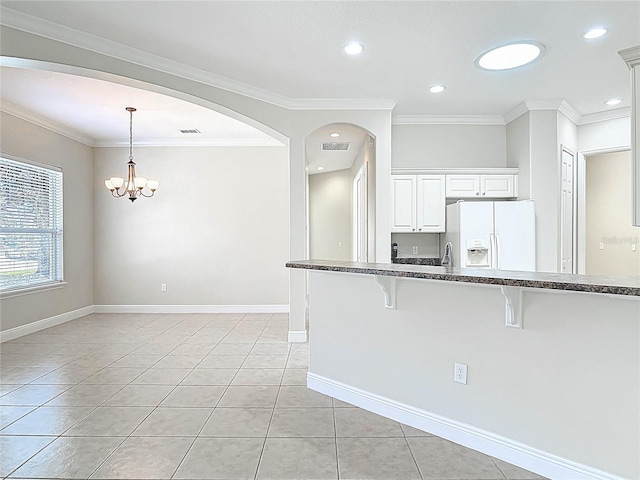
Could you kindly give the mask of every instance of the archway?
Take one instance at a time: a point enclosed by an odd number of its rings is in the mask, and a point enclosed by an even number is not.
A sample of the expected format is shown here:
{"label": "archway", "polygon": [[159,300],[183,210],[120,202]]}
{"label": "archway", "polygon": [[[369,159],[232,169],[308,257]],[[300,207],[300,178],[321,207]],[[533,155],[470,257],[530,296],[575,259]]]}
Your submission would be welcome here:
{"label": "archway", "polygon": [[367,261],[375,243],[375,139],[367,130],[357,125],[346,123],[331,123],[318,128],[305,138],[305,157],[308,189],[307,202],[308,227],[307,236],[309,257],[318,259]]}

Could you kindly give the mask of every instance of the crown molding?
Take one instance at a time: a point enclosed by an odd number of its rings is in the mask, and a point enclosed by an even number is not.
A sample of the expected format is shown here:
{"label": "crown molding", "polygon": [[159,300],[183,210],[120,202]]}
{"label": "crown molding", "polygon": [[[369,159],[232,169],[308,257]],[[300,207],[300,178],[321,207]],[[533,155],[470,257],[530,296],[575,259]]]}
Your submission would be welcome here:
{"label": "crown molding", "polygon": [[7,113],[40,127],[44,128],[73,140],[91,147],[95,146],[92,138],[66,126],[18,106],[3,99],[0,105],[0,111]]}
{"label": "crown molding", "polygon": [[172,60],[71,28],[0,6],[0,24],[15,29],[128,62],[190,80],[195,81],[291,110],[324,109],[393,109],[397,101],[388,99],[293,99],[261,88],[218,75]]}
{"label": "crown molding", "polygon": [[620,108],[598,112],[581,116],[581,120],[579,124],[580,125],[624,118],[630,118],[631,114],[631,107],[622,107]]}
{"label": "crown molding", "polygon": [[504,114],[504,121],[506,125],[529,111],[544,110],[556,110],[562,113],[576,125],[579,126],[585,124],[630,117],[630,107],[626,107],[614,109],[583,115],[573,108],[570,104],[563,100],[548,100],[544,101],[526,101],[521,103],[508,112]]}
{"label": "crown molding", "polygon": [[619,51],[618,53],[625,61],[630,68],[640,64],[640,45],[628,48]]}
{"label": "crown molding", "polygon": [[[133,142],[133,147],[280,147],[284,145],[276,139],[248,138],[218,138],[214,139],[188,139],[184,140],[176,139],[147,139],[137,140]],[[99,148],[114,148],[118,147],[123,148],[129,146],[129,143],[115,140],[106,140],[102,141],[96,141],[94,147]]]}
{"label": "crown molding", "polygon": [[562,100],[558,109],[562,113],[568,118],[575,124],[578,125],[582,124],[582,120],[583,116],[573,107],[569,104],[566,101]]}
{"label": "crown molding", "polygon": [[397,125],[430,124],[483,125],[505,125],[504,116],[498,115],[417,115],[396,115],[392,117],[392,124]]}

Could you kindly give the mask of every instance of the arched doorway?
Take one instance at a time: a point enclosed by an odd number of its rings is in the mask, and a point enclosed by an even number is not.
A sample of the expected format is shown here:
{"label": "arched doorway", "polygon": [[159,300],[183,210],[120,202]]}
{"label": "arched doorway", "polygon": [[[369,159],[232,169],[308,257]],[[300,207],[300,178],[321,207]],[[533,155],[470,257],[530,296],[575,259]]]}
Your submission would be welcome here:
{"label": "arched doorway", "polygon": [[309,258],[336,260],[369,261],[369,250],[373,251],[375,241],[375,139],[368,131],[356,125],[345,123],[332,123],[319,128],[305,138],[305,157],[307,168],[307,212],[308,224],[307,235]]}

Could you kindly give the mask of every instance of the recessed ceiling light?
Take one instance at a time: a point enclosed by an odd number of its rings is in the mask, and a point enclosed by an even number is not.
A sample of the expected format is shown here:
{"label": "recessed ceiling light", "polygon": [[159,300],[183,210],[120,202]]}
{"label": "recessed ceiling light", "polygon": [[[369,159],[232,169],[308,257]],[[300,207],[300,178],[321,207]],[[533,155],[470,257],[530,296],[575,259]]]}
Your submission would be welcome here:
{"label": "recessed ceiling light", "polygon": [[506,70],[516,68],[532,62],[541,56],[544,51],[544,46],[538,43],[530,41],[526,41],[506,45],[495,48],[483,53],[476,59],[475,63],[478,68],[486,70]]}
{"label": "recessed ceiling light", "polygon": [[361,44],[356,42],[352,42],[352,43],[347,44],[344,48],[345,53],[349,55],[357,55],[363,52],[364,48],[365,47]]}
{"label": "recessed ceiling light", "polygon": [[336,138],[340,136],[341,135],[337,132],[334,132],[330,134],[330,137]]}
{"label": "recessed ceiling light", "polygon": [[316,168],[319,172],[320,171],[324,170],[324,167],[323,166],[319,166]]}
{"label": "recessed ceiling light", "polygon": [[443,85],[435,85],[431,87],[430,87],[429,91],[432,93],[440,93],[442,92],[447,88]]}
{"label": "recessed ceiling light", "polygon": [[620,104],[622,101],[623,100],[619,98],[616,98],[605,101],[607,102],[604,103],[609,106],[614,106]]}
{"label": "recessed ceiling light", "polygon": [[599,38],[603,36],[607,33],[607,28],[603,27],[596,27],[591,29],[590,29],[583,34],[583,38],[588,39],[595,39]]}

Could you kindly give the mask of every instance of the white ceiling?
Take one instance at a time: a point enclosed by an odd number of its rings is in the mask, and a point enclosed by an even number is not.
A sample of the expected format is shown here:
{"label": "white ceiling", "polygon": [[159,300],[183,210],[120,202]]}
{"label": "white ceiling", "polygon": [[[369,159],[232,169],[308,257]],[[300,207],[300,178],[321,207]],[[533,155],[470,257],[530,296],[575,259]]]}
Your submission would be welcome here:
{"label": "white ceiling", "polygon": [[[640,1],[287,1],[116,1],[3,1],[1,23],[35,32],[46,30],[49,37],[89,44],[97,51],[118,51],[121,56],[212,79],[214,83],[288,106],[312,100],[373,102],[388,99],[396,102],[394,116],[503,115],[524,101],[566,100],[582,116],[610,110],[603,101],[617,96],[624,100],[617,108],[630,106],[629,72],[617,51],[640,43]],[[63,84],[51,79],[57,95],[66,95],[64,110],[51,97],[49,87],[32,87],[14,71],[8,75],[2,69],[2,95],[17,106],[68,124],[100,143],[126,139],[121,130],[122,121],[128,128],[125,107],[137,99],[134,127],[141,137],[172,138],[177,128],[224,128],[216,137],[253,136],[236,124],[219,125],[220,117],[192,105],[181,108],[173,103],[173,111],[152,119],[152,110],[163,110],[172,100],[151,98],[146,108],[142,94],[124,90],[91,94],[84,87],[62,94]],[[544,58],[524,68],[501,72],[481,71],[474,66],[475,57],[490,48],[526,38],[546,45]],[[581,36],[590,26],[605,25],[610,31],[602,39],[586,41]],[[365,44],[363,55],[349,58],[341,47],[354,40]],[[439,82],[448,86],[442,95],[429,94],[428,87]],[[162,124],[164,131],[143,133],[152,124]],[[34,97],[28,88],[41,89]],[[103,99],[114,100],[108,107]]]}
{"label": "white ceiling", "polygon": [[[45,125],[51,125],[71,137],[93,146],[110,146],[128,144],[129,126],[129,113],[124,109],[130,105],[138,110],[133,115],[133,136],[136,145],[282,145],[278,141],[251,126],[210,109],[157,93],[101,80],[55,72],[18,68],[0,67],[2,109]],[[200,130],[200,134],[182,134],[180,130]]]}

